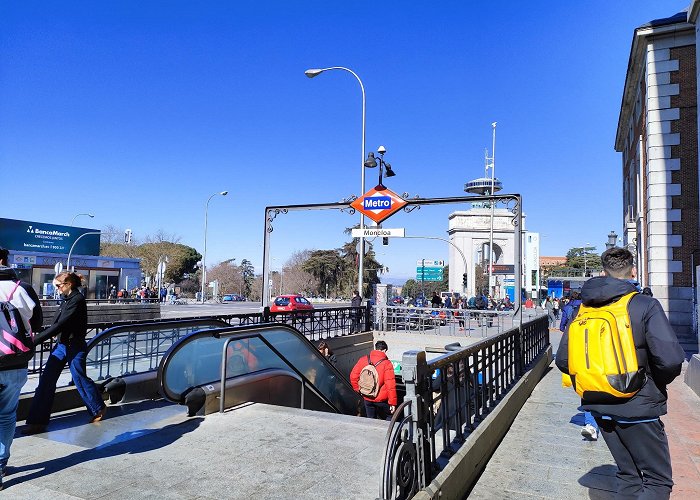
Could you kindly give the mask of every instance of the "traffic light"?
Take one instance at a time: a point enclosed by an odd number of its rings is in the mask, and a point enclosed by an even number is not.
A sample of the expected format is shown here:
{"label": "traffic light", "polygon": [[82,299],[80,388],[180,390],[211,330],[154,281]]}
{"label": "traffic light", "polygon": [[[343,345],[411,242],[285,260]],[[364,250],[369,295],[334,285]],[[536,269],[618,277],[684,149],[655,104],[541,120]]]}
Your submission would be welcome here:
{"label": "traffic light", "polygon": [[468,276],[466,272],[464,273],[463,274],[463,287],[465,287],[465,289],[468,285]]}
{"label": "traffic light", "polygon": [[389,238],[387,237],[383,237],[382,240],[382,244],[385,246],[389,245]]}

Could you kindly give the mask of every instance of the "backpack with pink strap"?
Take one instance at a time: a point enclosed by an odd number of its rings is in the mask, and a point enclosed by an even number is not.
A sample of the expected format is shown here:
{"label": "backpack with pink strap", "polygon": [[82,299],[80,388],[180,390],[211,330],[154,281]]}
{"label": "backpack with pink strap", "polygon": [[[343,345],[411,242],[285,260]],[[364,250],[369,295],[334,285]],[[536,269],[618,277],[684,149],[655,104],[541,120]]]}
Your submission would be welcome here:
{"label": "backpack with pink strap", "polygon": [[23,362],[27,362],[34,356],[34,345],[32,333],[26,327],[19,311],[11,302],[16,291],[20,284],[19,280],[6,300],[0,300],[0,369],[9,366],[13,366]]}

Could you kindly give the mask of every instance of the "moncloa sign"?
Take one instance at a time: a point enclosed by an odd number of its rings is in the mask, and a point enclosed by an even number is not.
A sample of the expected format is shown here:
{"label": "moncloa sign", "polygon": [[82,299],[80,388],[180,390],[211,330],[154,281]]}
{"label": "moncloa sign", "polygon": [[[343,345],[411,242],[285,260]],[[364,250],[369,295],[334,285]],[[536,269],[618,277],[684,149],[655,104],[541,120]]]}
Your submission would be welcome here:
{"label": "moncloa sign", "polygon": [[395,228],[391,229],[387,228],[365,228],[361,229],[357,228],[352,230],[352,237],[405,237],[405,228]]}

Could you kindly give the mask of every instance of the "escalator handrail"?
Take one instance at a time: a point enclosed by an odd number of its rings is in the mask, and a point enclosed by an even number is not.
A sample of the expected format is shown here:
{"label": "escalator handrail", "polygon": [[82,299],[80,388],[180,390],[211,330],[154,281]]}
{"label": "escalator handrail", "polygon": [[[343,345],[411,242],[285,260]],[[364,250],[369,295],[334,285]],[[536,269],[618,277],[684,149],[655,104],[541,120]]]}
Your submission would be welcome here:
{"label": "escalator handrail", "polygon": [[[350,384],[334,365],[321,355],[309,339],[296,329],[288,325],[279,323],[265,323],[261,324],[236,326],[229,326],[218,329],[202,330],[190,333],[176,342],[167,350],[158,366],[158,377],[160,390],[164,397],[170,401],[179,402],[179,398],[169,391],[164,383],[164,371],[171,358],[182,348],[191,342],[201,338],[205,338],[214,337],[219,338],[223,335],[232,335],[239,334],[239,338],[244,338],[259,337],[258,330],[286,330],[302,342],[308,344],[311,348],[313,352],[317,353],[318,357],[336,376],[337,380],[341,380],[350,390],[353,394],[357,394]],[[291,365],[282,354],[275,349],[272,351],[281,358],[286,363]],[[312,388],[313,384],[309,383]]]}
{"label": "escalator handrail", "polygon": [[[194,326],[216,325],[222,327],[229,325],[223,321],[216,319],[171,320],[169,319],[160,321],[139,324],[121,325],[115,326],[102,331],[90,339],[87,344],[87,348],[88,352],[96,345],[110,337],[125,333],[141,333],[146,332],[151,333],[161,330],[158,326],[170,327],[177,326],[183,327]],[[170,328],[162,328],[163,331]]]}

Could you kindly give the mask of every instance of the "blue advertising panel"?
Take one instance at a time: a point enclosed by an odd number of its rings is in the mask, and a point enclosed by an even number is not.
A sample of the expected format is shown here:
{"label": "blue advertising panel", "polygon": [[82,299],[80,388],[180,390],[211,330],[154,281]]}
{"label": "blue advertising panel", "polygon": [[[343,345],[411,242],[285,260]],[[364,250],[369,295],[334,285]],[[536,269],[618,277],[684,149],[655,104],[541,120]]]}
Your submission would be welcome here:
{"label": "blue advertising panel", "polygon": [[[80,255],[99,255],[100,243],[100,235],[98,230],[85,228],[81,228],[26,221],[7,219],[0,218],[0,246],[14,251],[32,251],[68,254],[73,244],[79,239],[73,250],[73,254]],[[98,234],[85,234],[94,231]]]}

